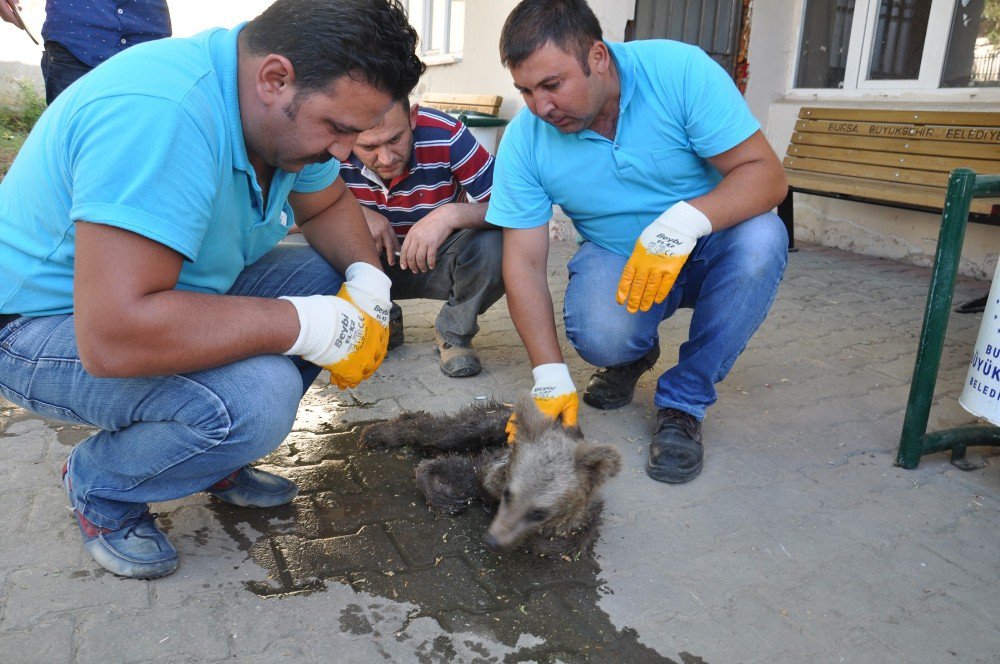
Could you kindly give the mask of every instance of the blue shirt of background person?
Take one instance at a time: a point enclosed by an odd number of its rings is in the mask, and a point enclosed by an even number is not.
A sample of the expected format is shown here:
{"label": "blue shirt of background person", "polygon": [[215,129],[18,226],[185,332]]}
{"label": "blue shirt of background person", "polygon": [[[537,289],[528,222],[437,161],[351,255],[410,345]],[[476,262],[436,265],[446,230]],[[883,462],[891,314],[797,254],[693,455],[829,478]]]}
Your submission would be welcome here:
{"label": "blue shirt of background person", "polygon": [[46,0],[46,18],[42,28],[43,40],[57,42],[66,48],[73,56],[90,67],[95,67],[112,56],[135,44],[171,36],[171,24],[169,11],[165,0]]}
{"label": "blue shirt of background person", "polygon": [[493,191],[487,216],[489,223],[512,228],[532,228],[549,222],[553,203],[560,205],[583,238],[623,256],[629,256],[640,233],[665,210],[678,202],[710,192],[723,179],[706,159],[736,146],[761,128],[725,71],[698,47],[667,40],[647,40],[625,43],[607,43],[621,77],[620,117],[614,142],[589,129],[566,134],[523,108],[507,127],[498,150]]}
{"label": "blue shirt of background person", "polygon": [[42,30],[44,49],[40,63],[45,87],[46,102],[51,105],[60,94],[78,79],[116,54],[134,45],[170,36],[171,32],[170,16],[165,0],[48,0],[46,4],[46,18]]}

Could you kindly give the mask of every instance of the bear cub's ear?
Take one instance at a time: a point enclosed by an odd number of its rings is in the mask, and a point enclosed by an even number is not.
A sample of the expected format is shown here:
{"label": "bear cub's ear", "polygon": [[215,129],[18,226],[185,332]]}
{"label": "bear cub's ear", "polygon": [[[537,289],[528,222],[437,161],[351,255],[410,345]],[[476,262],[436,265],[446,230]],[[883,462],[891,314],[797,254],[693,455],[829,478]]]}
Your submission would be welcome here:
{"label": "bear cub's ear", "polygon": [[622,464],[622,458],[617,449],[609,445],[600,444],[600,445],[583,444],[576,450],[576,465],[578,470],[588,477],[591,487],[597,488],[610,478],[618,474]]}

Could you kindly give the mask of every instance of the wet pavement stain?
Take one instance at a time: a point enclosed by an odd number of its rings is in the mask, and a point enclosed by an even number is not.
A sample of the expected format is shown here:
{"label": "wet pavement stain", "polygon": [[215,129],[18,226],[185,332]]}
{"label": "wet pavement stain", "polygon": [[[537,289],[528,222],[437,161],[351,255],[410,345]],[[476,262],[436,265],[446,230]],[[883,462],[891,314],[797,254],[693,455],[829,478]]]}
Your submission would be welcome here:
{"label": "wet pavement stain", "polygon": [[357,635],[372,634],[374,630],[372,626],[365,616],[364,610],[360,605],[352,604],[342,610],[340,617],[340,623],[342,631],[351,633]]}
{"label": "wet pavement stain", "polygon": [[[269,579],[246,582],[247,589],[264,598],[277,598],[323,591],[330,582],[350,585],[355,591],[415,605],[402,628],[391,634],[381,634],[377,606],[348,605],[339,615],[343,631],[405,641],[411,638],[405,627],[414,620],[431,617],[469,651],[483,646],[467,640],[470,633],[488,634],[511,650],[502,662],[662,662],[668,664],[703,664],[701,659],[683,652],[679,663],[641,644],[634,629],[618,630],[597,604],[601,595],[610,592],[600,578],[600,567],[589,553],[574,561],[542,558],[517,551],[495,554],[481,541],[492,517],[477,503],[459,517],[442,517],[428,510],[412,476],[420,455],[408,452],[374,452],[358,448],[357,437],[366,423],[294,431],[283,445],[257,465],[297,481],[301,492],[291,505],[269,510],[245,511],[212,499],[210,506],[226,531],[258,565],[268,570]],[[447,636],[412,644],[417,661],[444,662],[456,660],[455,644]],[[482,662],[502,661],[483,647]]]}
{"label": "wet pavement stain", "polygon": [[92,427],[84,425],[60,425],[53,427],[57,434],[57,440],[59,444],[71,448],[78,443],[92,435],[98,430]]}

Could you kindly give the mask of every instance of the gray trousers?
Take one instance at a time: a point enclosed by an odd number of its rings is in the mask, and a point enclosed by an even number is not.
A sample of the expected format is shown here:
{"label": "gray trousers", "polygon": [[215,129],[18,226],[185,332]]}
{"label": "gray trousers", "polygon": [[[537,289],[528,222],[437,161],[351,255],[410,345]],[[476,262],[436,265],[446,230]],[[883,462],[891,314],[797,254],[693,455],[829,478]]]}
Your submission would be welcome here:
{"label": "gray trousers", "polygon": [[477,318],[504,294],[502,275],[502,231],[498,229],[462,229],[450,235],[438,250],[436,267],[428,272],[414,273],[402,270],[397,265],[389,266],[383,256],[381,265],[392,281],[391,300],[425,298],[446,301],[436,320],[435,327],[444,340],[456,346],[470,346],[472,339],[479,330]]}

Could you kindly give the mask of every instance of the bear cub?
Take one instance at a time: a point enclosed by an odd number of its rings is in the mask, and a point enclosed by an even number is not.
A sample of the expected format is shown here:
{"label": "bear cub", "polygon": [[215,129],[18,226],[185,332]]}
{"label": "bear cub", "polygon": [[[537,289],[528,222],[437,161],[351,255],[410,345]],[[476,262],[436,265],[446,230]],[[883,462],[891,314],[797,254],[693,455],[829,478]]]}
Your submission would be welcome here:
{"label": "bear cub", "polygon": [[542,414],[528,395],[515,406],[517,429],[513,443],[507,444],[505,427],[513,408],[495,401],[477,403],[451,415],[432,415],[422,411],[404,413],[395,418],[366,427],[361,433],[360,444],[373,450],[409,446],[439,455],[421,462],[416,469],[416,481],[431,510],[451,516],[464,512],[474,500],[480,499],[489,507],[497,507],[484,541],[493,551],[520,547],[534,554],[568,557],[588,550],[595,540],[603,506],[599,488],[621,470],[621,454],[611,445],[586,443],[578,427],[568,428]]}

